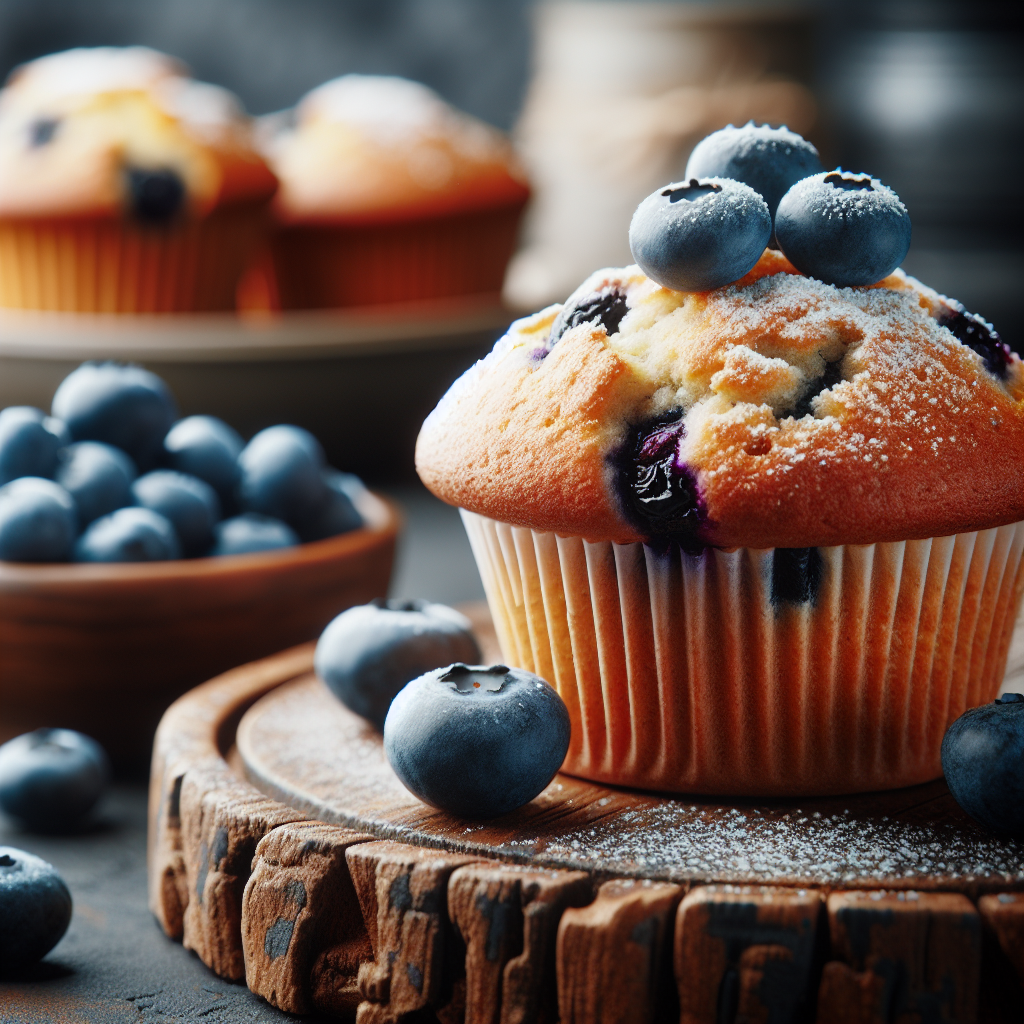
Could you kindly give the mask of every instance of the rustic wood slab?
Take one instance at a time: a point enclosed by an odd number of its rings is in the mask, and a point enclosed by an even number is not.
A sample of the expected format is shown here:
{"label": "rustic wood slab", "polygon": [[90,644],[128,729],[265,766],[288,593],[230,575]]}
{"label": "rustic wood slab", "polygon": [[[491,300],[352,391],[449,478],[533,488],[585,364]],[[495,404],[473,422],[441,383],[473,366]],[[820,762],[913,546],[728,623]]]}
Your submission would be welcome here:
{"label": "rustic wood slab", "polygon": [[972,822],[956,805],[943,782],[879,794],[793,801],[717,801],[705,798],[671,798],[613,789],[561,775],[529,806],[491,822],[465,822],[423,805],[400,784],[384,757],[379,734],[340,704],[311,673],[272,690],[244,715],[237,733],[238,752],[248,779],[263,792],[315,818],[402,842],[531,865],[686,883],[779,884],[823,887],[949,889],[971,893],[1024,889],[1024,850],[1018,842],[993,836]]}
{"label": "rustic wood slab", "polygon": [[490,1024],[553,1024],[558,1018],[556,971],[556,942],[560,920],[566,908],[586,906],[593,898],[593,880],[584,872],[549,871],[491,863],[476,863],[456,870],[449,882],[448,912],[465,945],[465,1019]]}
{"label": "rustic wood slab", "polygon": [[971,1024],[977,1019],[978,989],[981,954],[981,932],[979,915],[968,899],[957,893],[846,892],[833,894],[828,900],[829,929],[833,959],[825,965],[818,1000],[818,1020],[842,1024],[884,1024],[899,1020],[956,1021]]}
{"label": "rustic wood slab", "polygon": [[358,983],[359,967],[373,958],[372,948],[345,857],[350,848],[372,838],[347,829],[309,821],[285,824],[268,832],[257,846],[251,875],[245,889],[241,921],[242,942],[245,954],[245,975],[252,990],[275,1006],[294,1013],[355,1011],[361,999]]}
{"label": "rustic wood slab", "polygon": [[[377,737],[346,713],[311,676],[312,644],[225,674],[180,699],[167,713],[156,738],[151,788],[150,902],[164,930],[193,948],[216,973],[239,980],[283,1010],[355,1016],[359,1024],[503,1024],[681,1020],[691,1024],[798,1019],[803,1011],[829,1023],[928,1019],[999,1024],[1020,1019],[1024,973],[1024,845],[985,835],[958,811],[941,782],[905,791],[842,800],[736,804],[678,800],[603,788],[562,776],[527,809],[489,824],[458,822],[419,804],[390,775]],[[496,657],[485,611],[471,609],[488,659]]]}
{"label": "rustic wood slab", "polygon": [[721,1016],[728,1020],[805,1019],[814,1003],[816,987],[816,954],[820,952],[823,903],[820,891],[774,887],[709,886],[700,887],[685,898],[676,919],[675,965],[682,1024],[694,1024]]}
{"label": "rustic wood slab", "polygon": [[609,1024],[650,1024],[669,1019],[672,1007],[671,958],[670,941],[673,916],[684,892],[681,886],[642,879],[623,879],[604,882],[591,905],[564,911],[558,931],[557,968],[561,1024],[586,1024],[597,1020]]}

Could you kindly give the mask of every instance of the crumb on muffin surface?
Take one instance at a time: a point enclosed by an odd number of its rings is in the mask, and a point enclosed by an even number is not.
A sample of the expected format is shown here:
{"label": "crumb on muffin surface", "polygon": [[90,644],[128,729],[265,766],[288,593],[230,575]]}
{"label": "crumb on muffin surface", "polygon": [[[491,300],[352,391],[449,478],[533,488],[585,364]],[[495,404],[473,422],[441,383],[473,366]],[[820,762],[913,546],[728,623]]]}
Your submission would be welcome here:
{"label": "crumb on muffin surface", "polygon": [[552,343],[548,337],[562,307],[555,306],[515,323],[490,355],[460,378],[425,423],[417,448],[417,467],[427,486],[446,501],[505,522],[594,540],[635,541],[652,537],[651,525],[637,518],[623,493],[622,468],[643,425],[676,419],[682,424],[675,465],[694,477],[701,507],[695,541],[725,547],[797,547],[924,538],[991,527],[1024,519],[1024,367],[1014,355],[1002,379],[935,318],[950,307],[944,298],[898,271],[871,288],[839,288],[799,275],[780,253],[768,249],[753,270],[736,284],[702,294],[660,288],[634,267],[595,273],[565,305],[608,288],[625,295],[625,311],[612,334],[599,319],[571,326]]}

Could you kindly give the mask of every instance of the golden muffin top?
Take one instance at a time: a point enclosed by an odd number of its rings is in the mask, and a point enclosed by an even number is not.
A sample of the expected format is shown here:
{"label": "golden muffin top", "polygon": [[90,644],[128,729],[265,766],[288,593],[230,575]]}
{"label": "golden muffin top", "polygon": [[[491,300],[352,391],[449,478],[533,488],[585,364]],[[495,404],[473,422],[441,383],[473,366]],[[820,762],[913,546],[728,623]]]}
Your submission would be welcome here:
{"label": "golden muffin top", "polygon": [[529,191],[508,140],[496,129],[451,107],[426,86],[397,77],[352,75],[332,80],[309,92],[292,111],[262,119],[263,148],[282,184],[275,204],[279,217],[286,222],[377,223],[476,211],[524,203]]}
{"label": "golden muffin top", "polygon": [[0,96],[0,217],[92,216],[126,213],[154,223],[184,212],[201,215],[222,203],[267,200],[276,191],[277,181],[255,148],[250,123],[234,96],[222,88],[189,79],[186,68],[174,59],[143,47],[74,49],[38,59],[14,70]]}
{"label": "golden muffin top", "polygon": [[871,287],[841,288],[800,275],[779,251],[766,250],[752,271],[733,284],[706,292],[678,292],[657,285],[635,267],[598,271],[568,301],[516,322],[490,353],[458,379],[424,424],[417,444],[417,470],[428,487],[443,500],[501,521],[545,531],[624,543],[664,538],[723,547],[807,547],[923,538],[992,527],[1024,519],[1024,367],[983,321],[898,270]]}

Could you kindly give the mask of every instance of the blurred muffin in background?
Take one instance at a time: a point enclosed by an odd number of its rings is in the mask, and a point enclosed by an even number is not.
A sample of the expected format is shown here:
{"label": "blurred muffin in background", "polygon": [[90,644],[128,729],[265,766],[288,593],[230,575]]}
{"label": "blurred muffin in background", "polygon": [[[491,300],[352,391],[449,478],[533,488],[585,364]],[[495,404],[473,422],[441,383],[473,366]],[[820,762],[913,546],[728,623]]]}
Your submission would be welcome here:
{"label": "blurred muffin in background", "polygon": [[277,227],[271,247],[280,307],[287,309],[352,306],[500,292],[507,264],[515,246],[520,216],[530,192],[508,141],[497,129],[457,111],[424,85],[394,77],[347,75],[321,85],[305,96],[294,110],[266,117],[260,123],[265,152],[282,185],[274,204]]}
{"label": "blurred muffin in background", "polygon": [[268,205],[277,187],[276,179],[253,145],[251,124],[232,93],[187,77],[187,69],[173,58],[142,47],[75,49],[44,57],[15,69],[0,95],[0,307],[94,313],[160,313],[233,309],[236,286],[250,253],[265,235]]}

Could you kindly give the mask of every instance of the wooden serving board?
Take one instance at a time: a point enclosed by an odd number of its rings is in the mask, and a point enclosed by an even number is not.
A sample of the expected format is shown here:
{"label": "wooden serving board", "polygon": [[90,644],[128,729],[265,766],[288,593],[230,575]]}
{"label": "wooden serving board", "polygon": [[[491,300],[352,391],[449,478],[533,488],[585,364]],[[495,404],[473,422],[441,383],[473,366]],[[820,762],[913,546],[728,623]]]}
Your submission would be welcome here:
{"label": "wooden serving board", "polygon": [[[528,808],[488,823],[461,821],[422,805],[401,786],[384,760],[379,736],[335,701],[312,674],[312,644],[234,671],[188,694],[170,708],[158,732],[152,778],[150,838],[151,906],[163,926],[224,977],[241,980],[277,1006],[293,1012],[356,1012],[358,1022],[679,1021],[718,1024],[755,1020],[888,1021],[922,1019],[999,1022],[1019,1019],[1024,989],[1024,845],[983,832],[956,807],[943,782],[882,794],[792,802],[683,799],[611,789],[561,775]],[[476,618],[486,655],[497,658],[486,613]]]}

